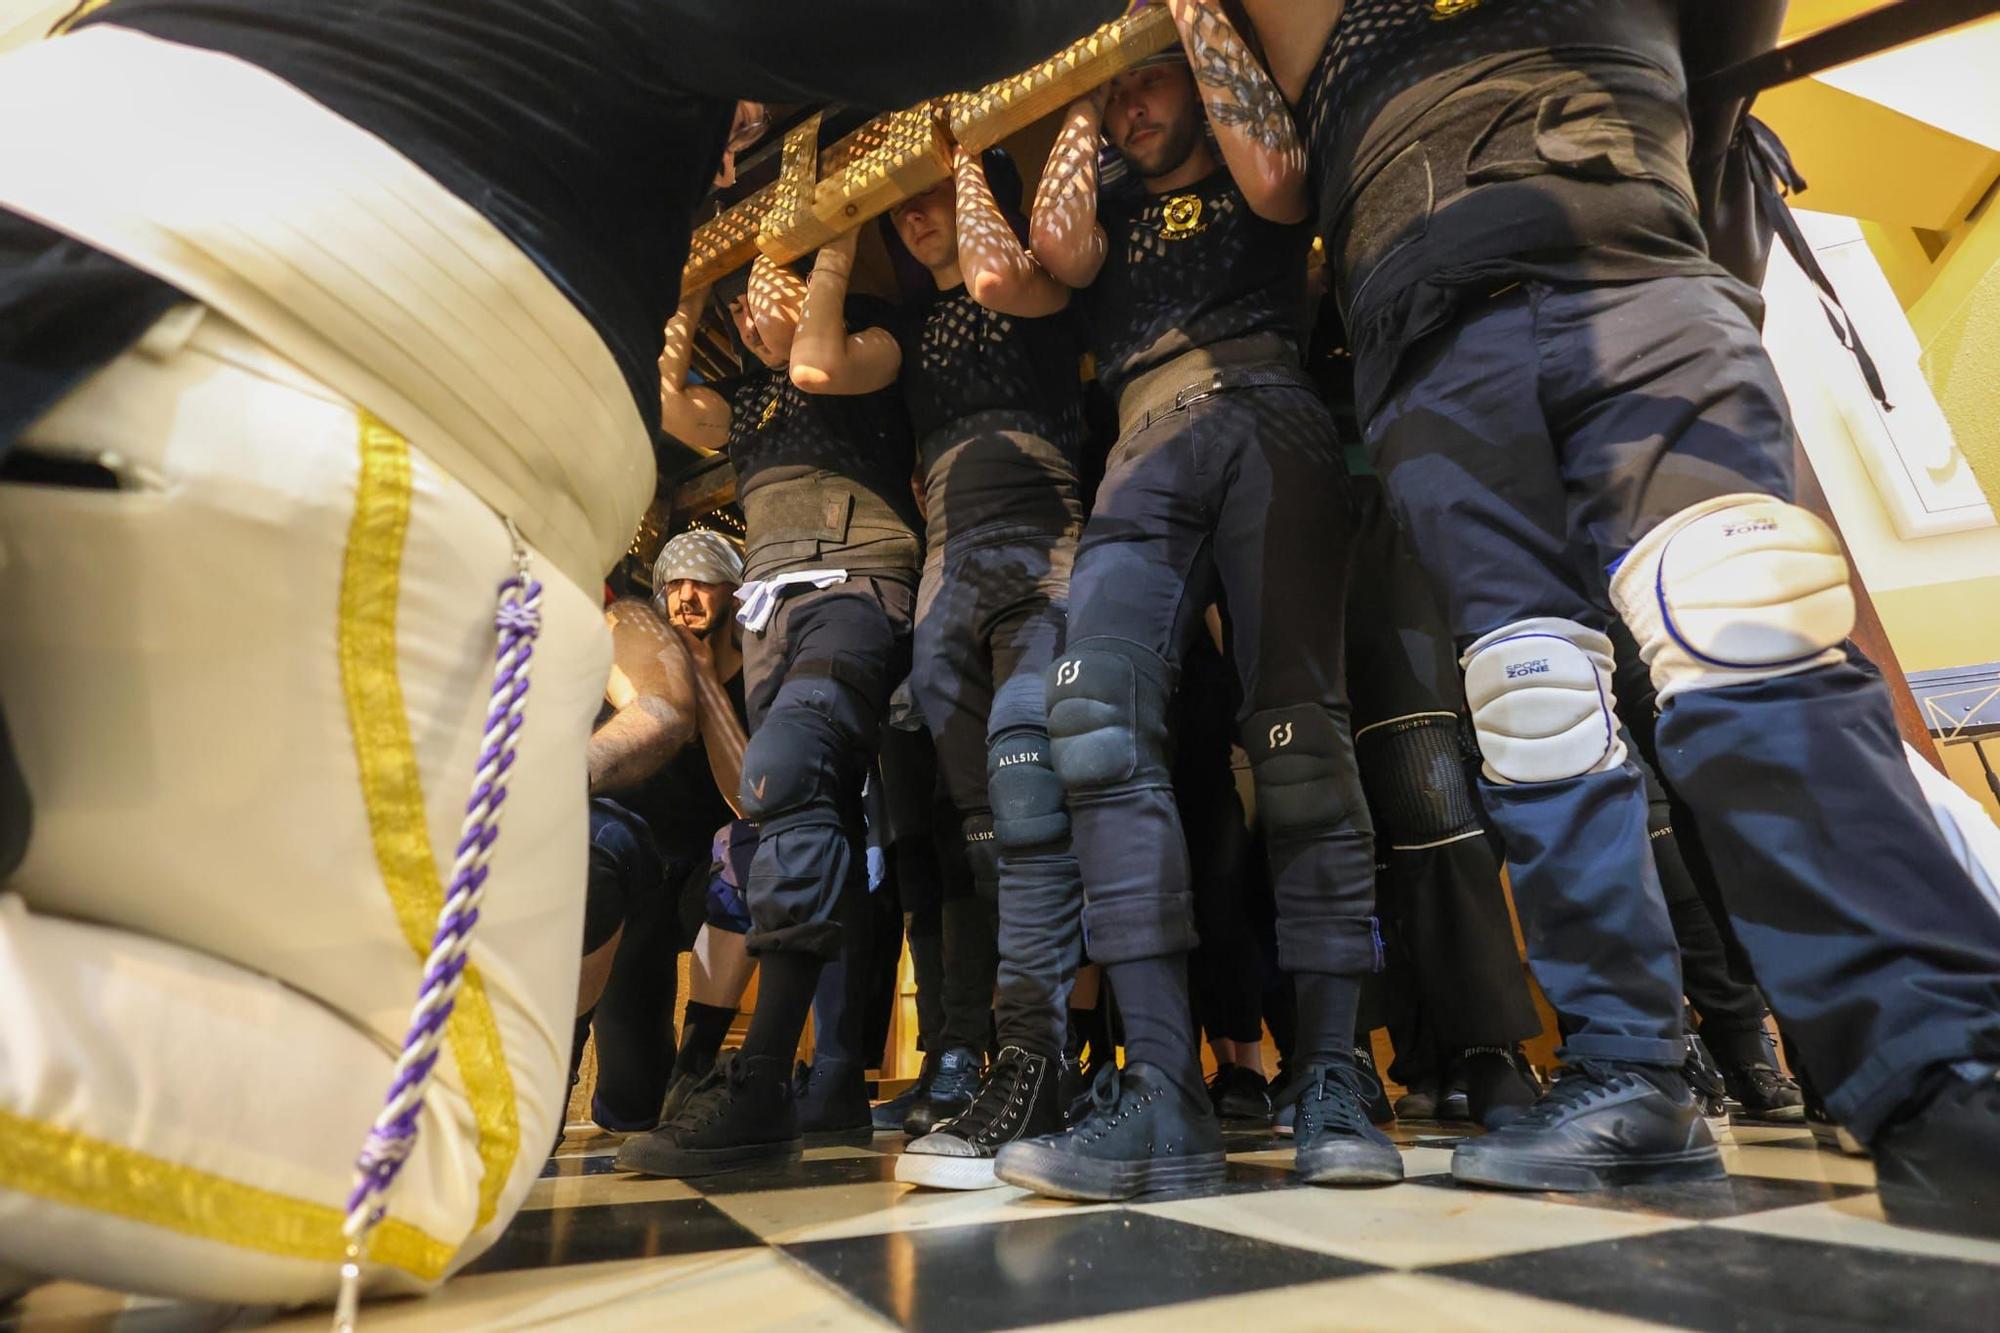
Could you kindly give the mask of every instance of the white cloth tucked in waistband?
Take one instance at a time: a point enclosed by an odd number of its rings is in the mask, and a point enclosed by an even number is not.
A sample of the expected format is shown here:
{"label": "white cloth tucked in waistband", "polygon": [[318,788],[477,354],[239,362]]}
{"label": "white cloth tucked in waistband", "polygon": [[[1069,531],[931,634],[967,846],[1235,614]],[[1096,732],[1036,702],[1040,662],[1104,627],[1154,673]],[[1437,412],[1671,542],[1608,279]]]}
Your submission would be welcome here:
{"label": "white cloth tucked in waistband", "polygon": [[656,480],[649,433],[611,352],[586,318],[521,250],[470,207],[390,146],[264,70],[232,57],[102,24],[8,53],[0,70],[0,203],[153,273],[224,315],[403,434],[495,510],[514,518],[529,541],[580,586],[593,587],[625,551]]}
{"label": "white cloth tucked in waistband", "polygon": [[740,624],[750,632],[761,634],[768,625],[785,590],[791,587],[805,585],[823,589],[846,581],[849,576],[845,569],[819,569],[787,572],[762,580],[751,581],[740,586],[733,595],[743,604],[735,615]]}

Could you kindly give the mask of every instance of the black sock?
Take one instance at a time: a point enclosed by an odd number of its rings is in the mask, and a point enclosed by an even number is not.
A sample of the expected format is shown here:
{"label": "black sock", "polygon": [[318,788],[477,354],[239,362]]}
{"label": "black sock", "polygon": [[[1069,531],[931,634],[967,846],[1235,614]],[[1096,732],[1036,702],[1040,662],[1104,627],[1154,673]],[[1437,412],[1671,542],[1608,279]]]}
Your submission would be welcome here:
{"label": "black sock", "polygon": [[580,1068],[585,1047],[591,1035],[591,1025],[594,1014],[594,1008],[574,1019],[572,1049],[569,1056],[568,1080],[565,1086],[565,1099],[567,1100],[569,1089],[573,1089],[580,1081]]}
{"label": "black sock", "polygon": [[1179,954],[1107,965],[1104,970],[1116,997],[1124,1024],[1127,1063],[1145,1062],[1158,1068],[1190,1098],[1205,1107],[1206,1097],[1191,1013],[1187,957]]}
{"label": "black sock", "polygon": [[759,986],[757,1004],[738,1058],[746,1060],[765,1057],[781,1061],[788,1079],[823,963],[816,955],[787,952],[770,952],[759,956]]}
{"label": "black sock", "polygon": [[1360,977],[1318,973],[1300,973],[1295,976],[1297,995],[1297,1025],[1294,1060],[1298,1069],[1350,1058],[1355,1044],[1356,1021],[1361,991]]}
{"label": "black sock", "polygon": [[1070,1047],[1073,1058],[1083,1059],[1087,1049],[1089,1064],[1100,1065],[1115,1060],[1115,1051],[1109,1030],[1108,1011],[1101,998],[1099,1004],[1083,1009],[1072,1008],[1068,1011]]}
{"label": "black sock", "polygon": [[737,1010],[690,1000],[686,1007],[680,1046],[675,1062],[675,1073],[704,1074],[715,1062]]}

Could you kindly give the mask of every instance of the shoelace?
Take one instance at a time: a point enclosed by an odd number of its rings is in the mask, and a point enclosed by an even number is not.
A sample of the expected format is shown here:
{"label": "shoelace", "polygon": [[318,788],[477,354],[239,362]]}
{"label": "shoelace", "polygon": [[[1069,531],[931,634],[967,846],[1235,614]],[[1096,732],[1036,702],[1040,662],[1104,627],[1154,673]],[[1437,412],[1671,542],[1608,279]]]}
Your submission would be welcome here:
{"label": "shoelace", "polygon": [[1516,1125],[1544,1125],[1553,1123],[1569,1112],[1587,1106],[1638,1076],[1609,1063],[1593,1060],[1583,1060],[1563,1066],[1556,1073],[1554,1086],[1516,1121]]}
{"label": "shoelace", "polygon": [[1108,1122],[1117,1113],[1124,1098],[1124,1090],[1119,1068],[1114,1065],[1106,1065],[1093,1080],[1090,1091],[1091,1107],[1084,1119],[1077,1124],[1076,1129],[1096,1128],[1099,1121]]}
{"label": "shoelace", "polygon": [[1364,1133],[1370,1125],[1367,1110],[1368,1103],[1382,1094],[1381,1085],[1374,1075],[1357,1062],[1338,1061],[1327,1065],[1314,1065],[1307,1070],[1299,1104],[1299,1123],[1294,1124],[1294,1134],[1310,1136],[1316,1128],[1328,1128],[1350,1133]]}
{"label": "shoelace", "polygon": [[995,1061],[967,1109],[940,1127],[968,1140],[977,1140],[997,1125],[1009,1104],[1020,1092],[1029,1072],[1028,1057],[1022,1053],[1007,1053]]}
{"label": "shoelace", "polygon": [[672,1123],[681,1127],[695,1129],[704,1128],[717,1117],[733,1092],[747,1081],[747,1072],[739,1068],[740,1061],[730,1060],[717,1063],[695,1086]]}

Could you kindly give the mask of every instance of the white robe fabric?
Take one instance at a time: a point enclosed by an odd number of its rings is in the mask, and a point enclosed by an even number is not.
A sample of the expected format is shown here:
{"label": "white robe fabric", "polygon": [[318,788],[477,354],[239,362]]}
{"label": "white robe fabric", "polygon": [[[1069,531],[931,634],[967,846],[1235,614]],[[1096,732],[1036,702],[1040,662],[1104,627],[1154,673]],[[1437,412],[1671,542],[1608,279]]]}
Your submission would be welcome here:
{"label": "white robe fabric", "polygon": [[[108,467],[120,490],[0,484],[0,687],[37,810],[27,861],[0,890],[0,1255],[27,1272],[179,1297],[250,1303],[321,1301],[334,1293],[352,1162],[388,1086],[475,770],[492,671],[496,590],[514,567],[504,520],[424,453],[213,312],[177,315],[33,426],[20,447]],[[460,1005],[369,1272],[373,1291],[423,1291],[492,1243],[527,1194],[558,1126],[577,981],[587,850],[585,744],[610,662],[598,598],[534,557],[545,594],[523,733]]]}

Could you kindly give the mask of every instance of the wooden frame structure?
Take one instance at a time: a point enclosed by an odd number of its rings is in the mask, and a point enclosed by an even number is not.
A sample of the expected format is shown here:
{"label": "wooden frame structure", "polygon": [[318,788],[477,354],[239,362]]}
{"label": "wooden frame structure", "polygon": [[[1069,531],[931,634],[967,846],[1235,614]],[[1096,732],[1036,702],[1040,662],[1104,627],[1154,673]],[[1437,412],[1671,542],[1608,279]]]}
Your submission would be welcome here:
{"label": "wooden frame structure", "polygon": [[973,92],[954,94],[877,117],[828,147],[820,146],[821,118],[816,114],[792,129],[785,139],[778,179],[696,230],[682,279],[685,291],[706,287],[764,254],[781,263],[792,261],[949,177],[953,141],[977,151],[989,148],[1178,40],[1173,20],[1164,7],[1151,7],[1106,25],[1029,70]]}
{"label": "wooden frame structure", "polygon": [[[782,145],[778,179],[695,230],[682,280],[685,292],[705,288],[763,255],[788,264],[951,176],[953,143],[981,152],[1056,112],[1115,75],[1164,50],[1180,39],[1167,9],[1155,5],[1113,21],[1027,71],[972,92],[953,94],[878,116],[826,147],[820,144],[823,117],[816,113],[790,129]],[[677,522],[724,506],[735,497],[735,477],[727,457],[718,454],[666,479],[634,538],[629,554],[648,564]]]}

